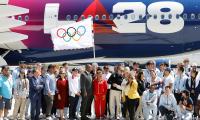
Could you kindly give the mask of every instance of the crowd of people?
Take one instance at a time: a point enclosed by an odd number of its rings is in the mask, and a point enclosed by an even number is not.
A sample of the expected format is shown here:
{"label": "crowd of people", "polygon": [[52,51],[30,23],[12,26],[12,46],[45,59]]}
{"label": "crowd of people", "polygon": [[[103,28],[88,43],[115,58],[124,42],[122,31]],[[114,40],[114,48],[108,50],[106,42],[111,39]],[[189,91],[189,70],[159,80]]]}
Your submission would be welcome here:
{"label": "crowd of people", "polygon": [[[151,60],[146,63],[146,69],[141,69],[139,63],[135,62],[130,66],[126,66],[122,63],[114,66],[114,70],[111,70],[111,66],[107,65],[100,67],[96,64],[86,64],[84,69],[75,67],[70,70],[67,62],[60,65],[51,64],[47,66],[38,63],[30,65],[27,64],[22,61],[16,69],[11,72],[8,66],[2,66],[0,78],[0,115],[1,119],[11,119],[13,120],[18,119],[22,120],[29,119],[34,120],[45,119],[49,120],[56,117],[61,120],[68,119],[72,120],[77,119],[85,120],[96,119],[125,119],[136,120],[140,119],[149,120],[165,119],[170,120],[176,119],[181,120],[191,120],[200,116],[199,112],[200,106],[200,82],[199,84],[200,74],[195,63],[191,64],[190,63],[189,59],[184,59],[183,63],[178,63],[174,69],[170,68],[168,63],[160,63],[157,68],[155,61]],[[10,109],[13,109],[12,114],[8,116]],[[93,109],[95,114],[91,113]]]}

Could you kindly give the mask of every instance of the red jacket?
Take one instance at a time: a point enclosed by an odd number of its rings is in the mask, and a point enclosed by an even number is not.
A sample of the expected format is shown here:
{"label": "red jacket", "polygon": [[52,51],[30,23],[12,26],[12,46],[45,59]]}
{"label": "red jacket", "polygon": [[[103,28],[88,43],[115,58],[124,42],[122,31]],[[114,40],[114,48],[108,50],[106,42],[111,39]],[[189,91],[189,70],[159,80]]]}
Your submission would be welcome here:
{"label": "red jacket", "polygon": [[106,80],[102,80],[100,83],[96,78],[93,82],[93,89],[94,95],[106,95],[107,91],[107,84]]}

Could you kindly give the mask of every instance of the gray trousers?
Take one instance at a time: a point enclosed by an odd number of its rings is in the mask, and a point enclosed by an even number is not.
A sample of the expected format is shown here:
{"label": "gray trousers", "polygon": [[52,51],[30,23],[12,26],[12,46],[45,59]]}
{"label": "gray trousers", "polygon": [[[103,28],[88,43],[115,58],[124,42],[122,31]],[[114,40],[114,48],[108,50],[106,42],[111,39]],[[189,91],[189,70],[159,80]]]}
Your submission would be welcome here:
{"label": "gray trousers", "polygon": [[47,117],[51,115],[51,112],[53,105],[54,96],[52,94],[51,96],[45,95],[45,101],[47,106],[46,111],[46,115]]}

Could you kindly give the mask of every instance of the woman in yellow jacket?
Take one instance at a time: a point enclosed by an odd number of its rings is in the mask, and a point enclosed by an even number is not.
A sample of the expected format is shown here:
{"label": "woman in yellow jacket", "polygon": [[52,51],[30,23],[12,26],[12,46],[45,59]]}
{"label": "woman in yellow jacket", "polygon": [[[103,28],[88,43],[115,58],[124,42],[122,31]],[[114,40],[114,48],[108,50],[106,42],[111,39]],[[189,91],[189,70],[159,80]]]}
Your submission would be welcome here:
{"label": "woman in yellow jacket", "polygon": [[130,120],[135,120],[135,114],[137,109],[139,105],[139,101],[140,97],[138,91],[137,92],[138,84],[136,80],[133,75],[130,74],[128,78],[130,82],[129,83],[130,88],[128,92],[128,96],[126,97],[128,97],[127,101],[129,114]]}

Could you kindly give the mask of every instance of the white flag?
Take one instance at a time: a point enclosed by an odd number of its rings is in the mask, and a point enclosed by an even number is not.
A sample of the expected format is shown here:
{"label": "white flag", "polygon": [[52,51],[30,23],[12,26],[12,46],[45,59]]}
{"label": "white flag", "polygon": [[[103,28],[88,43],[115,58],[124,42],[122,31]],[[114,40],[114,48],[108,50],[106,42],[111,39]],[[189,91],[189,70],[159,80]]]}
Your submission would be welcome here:
{"label": "white flag", "polygon": [[82,20],[82,21],[67,25],[60,26],[55,28],[51,30],[51,35],[54,46],[54,50],[60,50],[73,49],[77,49],[93,47],[94,45],[94,40],[93,27],[93,23],[92,18],[87,18],[89,19]]}

